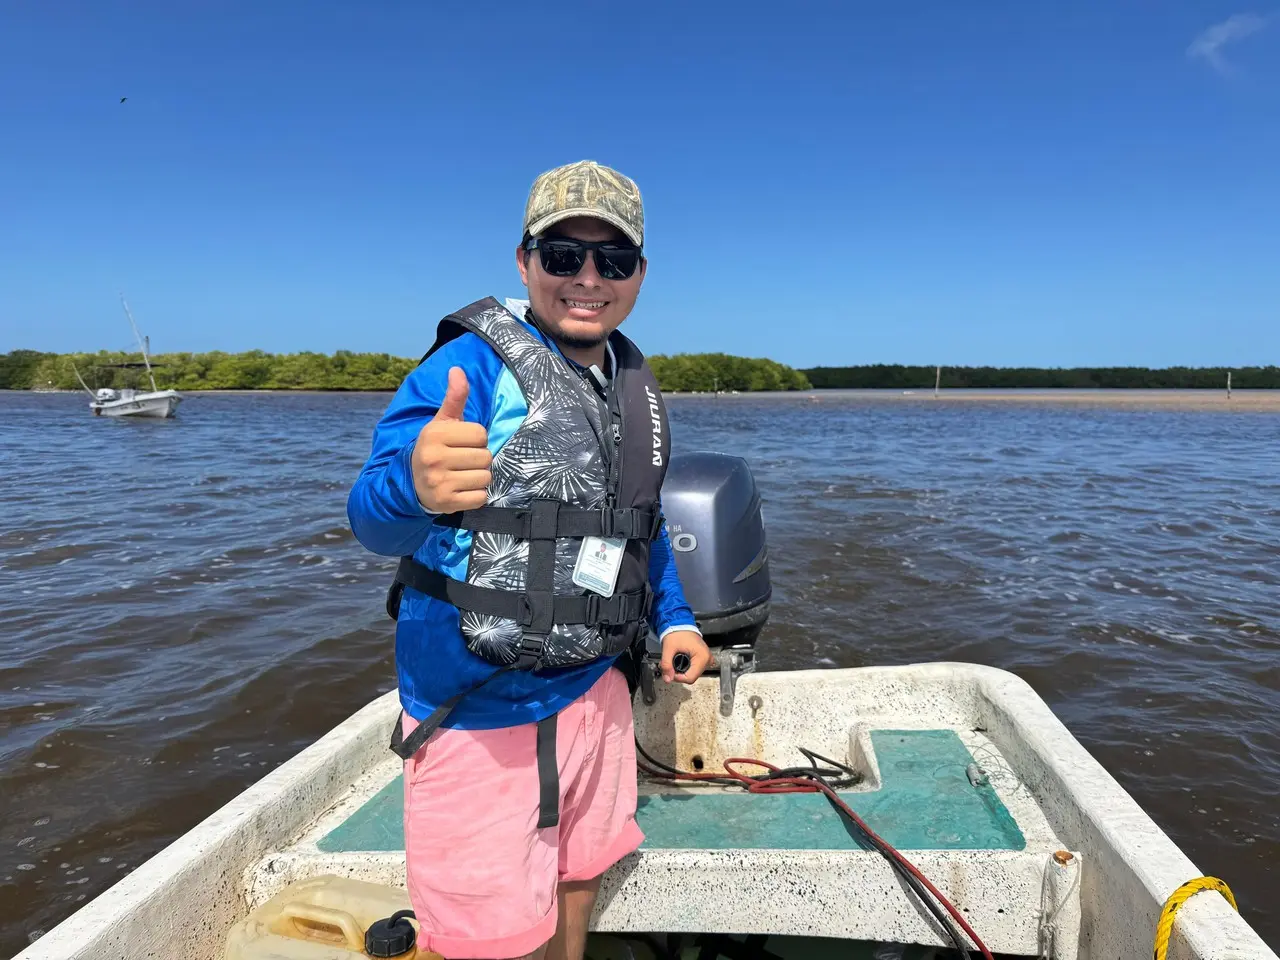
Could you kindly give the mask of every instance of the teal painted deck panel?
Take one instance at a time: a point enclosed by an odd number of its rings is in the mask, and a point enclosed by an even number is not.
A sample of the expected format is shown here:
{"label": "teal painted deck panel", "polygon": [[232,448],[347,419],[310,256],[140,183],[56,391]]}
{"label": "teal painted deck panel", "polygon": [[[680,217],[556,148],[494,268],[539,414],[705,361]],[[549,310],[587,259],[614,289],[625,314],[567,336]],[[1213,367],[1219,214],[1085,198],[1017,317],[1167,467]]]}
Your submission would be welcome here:
{"label": "teal painted deck panel", "polygon": [[[973,787],[964,770],[973,759],[956,734],[949,730],[925,731],[872,731],[871,738],[882,776],[882,790],[842,793],[842,798],[886,841],[898,849],[1022,850],[1026,841],[1011,815],[990,786]],[[724,793],[696,797],[671,795],[642,797],[638,820],[646,835],[646,846],[656,848],[709,849],[733,848],[831,850],[863,848],[824,796],[812,794],[759,795]]]}
{"label": "teal painted deck panel", "polygon": [[[870,734],[882,777],[882,790],[842,793],[843,798],[884,839],[899,849],[1022,850],[1026,841],[1012,816],[990,786],[972,787],[964,771],[973,758],[953,730],[907,731],[880,730]],[[715,849],[856,849],[861,847],[823,796],[814,794],[758,795],[719,793],[697,796],[641,796],[636,819],[646,835],[646,848]],[[317,844],[325,852],[403,850],[402,781],[398,777]]]}
{"label": "teal painted deck panel", "polygon": [[380,851],[404,850],[403,813],[403,776],[397,776],[346,820],[320,840],[316,847],[323,852]]}

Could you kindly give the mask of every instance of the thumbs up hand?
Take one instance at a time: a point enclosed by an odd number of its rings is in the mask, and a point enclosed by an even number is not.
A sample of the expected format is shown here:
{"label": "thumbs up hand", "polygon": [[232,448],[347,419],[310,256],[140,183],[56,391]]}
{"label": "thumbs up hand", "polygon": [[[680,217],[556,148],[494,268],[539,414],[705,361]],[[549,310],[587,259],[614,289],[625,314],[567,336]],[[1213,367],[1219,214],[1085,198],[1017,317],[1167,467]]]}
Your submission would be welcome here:
{"label": "thumbs up hand", "polygon": [[487,488],[491,480],[490,466],[492,457],[487,448],[487,430],[483,425],[464,421],[464,414],[469,388],[465,373],[461,368],[450,368],[446,394],[435,416],[420,431],[412,457],[412,471],[416,494],[423,508],[434,515],[483,507],[487,501]]}

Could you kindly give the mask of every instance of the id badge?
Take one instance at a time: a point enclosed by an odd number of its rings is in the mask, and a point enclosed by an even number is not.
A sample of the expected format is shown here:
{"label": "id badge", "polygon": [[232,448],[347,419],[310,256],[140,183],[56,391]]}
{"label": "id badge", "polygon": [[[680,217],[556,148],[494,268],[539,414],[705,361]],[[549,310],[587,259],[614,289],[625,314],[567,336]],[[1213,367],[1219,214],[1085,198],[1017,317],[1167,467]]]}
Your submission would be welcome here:
{"label": "id badge", "polygon": [[606,597],[613,596],[627,540],[619,538],[585,537],[582,542],[571,580],[577,585]]}

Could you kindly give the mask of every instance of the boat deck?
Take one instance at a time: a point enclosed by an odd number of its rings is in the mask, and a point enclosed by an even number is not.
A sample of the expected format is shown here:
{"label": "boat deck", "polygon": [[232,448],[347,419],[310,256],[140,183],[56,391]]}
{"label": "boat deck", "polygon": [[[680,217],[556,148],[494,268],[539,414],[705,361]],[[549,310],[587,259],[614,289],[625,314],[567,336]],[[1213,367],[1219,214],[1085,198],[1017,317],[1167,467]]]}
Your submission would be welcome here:
{"label": "boat deck", "polygon": [[[869,711],[834,694],[827,703],[770,689],[781,681],[774,675],[747,676],[739,681],[740,706],[728,718],[719,713],[715,681],[687,690],[665,690],[655,706],[637,705],[637,734],[650,754],[681,769],[721,770],[725,756],[756,756],[781,766],[805,763],[791,743],[799,743],[852,767],[863,779],[840,794],[871,828],[915,862],[963,911],[995,951],[1035,955],[1039,948],[1042,901],[1056,852],[1063,848],[1028,787],[1012,774],[1013,765],[960,704],[938,701],[945,709],[921,713],[918,692],[906,698],[918,709]],[[751,794],[733,788],[642,779],[637,819],[646,841],[606,875],[593,928],[599,931],[669,931],[812,936],[938,945],[946,943],[935,923],[909,896],[884,859],[817,794]],[[246,878],[252,906],[267,900],[286,884],[328,872],[388,884],[404,885],[403,787],[398,761],[389,753],[292,845],[266,856]],[[1050,893],[1067,901],[1062,915],[1078,925],[1080,885]],[[761,708],[746,707],[752,694]]]}

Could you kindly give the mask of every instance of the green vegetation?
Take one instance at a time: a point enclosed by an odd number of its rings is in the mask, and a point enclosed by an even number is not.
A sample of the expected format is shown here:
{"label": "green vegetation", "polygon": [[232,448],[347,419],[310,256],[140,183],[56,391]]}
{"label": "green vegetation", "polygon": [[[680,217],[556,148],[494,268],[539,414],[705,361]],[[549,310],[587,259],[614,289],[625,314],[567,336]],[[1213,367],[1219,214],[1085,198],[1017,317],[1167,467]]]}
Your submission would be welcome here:
{"label": "green vegetation", "polygon": [[33,374],[37,366],[47,355],[36,351],[18,350],[5,354],[0,354],[0,389],[28,389],[33,383]]}
{"label": "green vegetation", "polygon": [[[941,387],[946,388],[1043,388],[1106,389],[1129,388],[1166,389],[1183,388],[1224,389],[1229,371],[1232,375],[1232,387],[1242,389],[1280,389],[1280,367],[1210,368],[1175,367],[1163,369],[1132,367],[1047,369],[1037,368],[945,367],[941,368]],[[816,388],[852,388],[933,389],[936,371],[934,366],[865,365],[848,367],[820,367],[802,371]]]}
{"label": "green vegetation", "polygon": [[[351,390],[394,391],[418,360],[340,350],[331,356],[317,353],[279,354],[252,351],[244,353],[163,354],[153,357],[157,385],[187,391],[210,389]],[[717,354],[656,355],[648,359],[662,388],[667,391],[778,391],[836,388],[932,389],[936,372],[933,366],[869,365],[798,370],[770,360]],[[942,367],[942,388],[1190,388],[1223,389],[1230,371],[1233,387],[1241,389],[1280,389],[1280,366],[1235,368],[1186,368],[1151,369],[1136,367],[1048,369],[1032,368]],[[138,360],[138,355],[104,351],[94,354],[54,354],[21,350],[0,355],[0,389],[43,387],[78,389],[73,363],[91,387],[144,385],[145,371],[108,369],[103,365]]]}
{"label": "green vegetation", "polygon": [[[212,389],[394,390],[417,361],[380,354],[358,354],[341,350],[331,356],[317,353],[274,355],[259,351],[235,354],[221,352],[160,354],[152,357],[158,387],[190,391]],[[146,385],[145,371],[109,369],[106,364],[139,361],[139,355],[103,351],[95,354],[37,354],[34,362],[28,357],[21,362],[5,361],[18,354],[0,355],[0,388],[23,389],[32,388],[79,389],[73,364],[92,388]]]}
{"label": "green vegetation", "polygon": [[[162,354],[152,357],[158,387],[190,391],[206,389],[389,390],[395,390],[418,361],[385,354],[359,354],[341,350],[331,356],[317,353],[279,354],[251,351],[246,353]],[[810,384],[803,374],[770,360],[741,358],[722,354],[655,356],[649,360],[662,388],[671,391],[739,391],[808,389]],[[139,360],[139,356],[105,351],[94,354],[57,354],[18,351],[0,355],[0,389],[79,389],[74,364],[91,388],[145,385],[145,371],[110,369],[106,365]]]}
{"label": "green vegetation", "polygon": [[811,384],[803,373],[771,360],[744,358],[717,353],[713,354],[684,354],[672,356],[656,355],[648,358],[650,365],[663,391],[781,391],[810,389]]}

